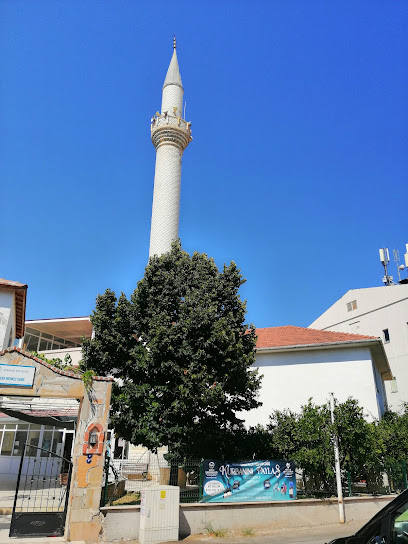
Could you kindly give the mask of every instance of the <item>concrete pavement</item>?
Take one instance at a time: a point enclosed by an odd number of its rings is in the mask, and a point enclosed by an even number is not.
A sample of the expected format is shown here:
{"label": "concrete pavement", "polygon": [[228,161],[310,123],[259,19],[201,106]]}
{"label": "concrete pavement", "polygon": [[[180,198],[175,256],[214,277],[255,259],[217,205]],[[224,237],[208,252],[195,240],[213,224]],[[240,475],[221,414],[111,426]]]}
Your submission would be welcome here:
{"label": "concrete pavement", "polygon": [[253,536],[243,536],[242,533],[230,533],[222,538],[212,536],[196,535],[190,536],[182,541],[186,544],[324,544],[335,538],[346,536],[353,534],[362,526],[362,522],[351,522],[344,525],[339,524],[311,527],[306,527],[294,529],[288,529],[274,530],[269,533],[267,529],[262,531],[255,531]]}
{"label": "concrete pavement", "polygon": [[[263,530],[255,531],[253,535],[247,536],[243,536],[241,532],[230,532],[223,538],[205,535],[193,535],[181,541],[186,544],[324,544],[335,538],[350,535],[354,533],[362,526],[362,522],[351,522],[344,525],[337,524],[321,526],[274,530],[269,532],[267,528]],[[9,525],[11,516],[0,516],[0,544],[32,544],[35,540],[35,544],[43,544],[47,543],[56,544],[65,542],[64,538],[9,539],[8,536]],[[127,544],[137,544],[137,540],[133,541],[128,541]]]}

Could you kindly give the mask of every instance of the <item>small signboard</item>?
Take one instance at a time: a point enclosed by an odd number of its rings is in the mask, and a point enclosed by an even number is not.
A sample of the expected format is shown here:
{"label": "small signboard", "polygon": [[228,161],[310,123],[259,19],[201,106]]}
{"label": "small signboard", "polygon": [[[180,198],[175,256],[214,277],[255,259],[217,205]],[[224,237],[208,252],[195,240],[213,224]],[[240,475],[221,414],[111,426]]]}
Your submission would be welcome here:
{"label": "small signboard", "polygon": [[221,502],[274,501],[291,500],[296,498],[296,480],[294,463],[281,460],[269,460],[234,463],[220,461],[204,460],[203,465],[203,489],[202,502]]}
{"label": "small signboard", "polygon": [[3,385],[17,387],[32,387],[34,382],[35,371],[35,367],[31,366],[15,365],[0,364],[0,386]]}

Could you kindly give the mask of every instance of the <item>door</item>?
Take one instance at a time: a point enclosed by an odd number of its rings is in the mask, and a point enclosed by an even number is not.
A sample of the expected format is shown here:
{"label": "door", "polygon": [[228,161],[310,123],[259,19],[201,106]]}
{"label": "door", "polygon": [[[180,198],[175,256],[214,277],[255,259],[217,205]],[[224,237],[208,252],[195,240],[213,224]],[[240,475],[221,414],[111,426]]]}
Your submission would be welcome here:
{"label": "door", "polygon": [[14,502],[9,537],[36,536],[63,536],[65,531],[65,524],[72,470],[72,461],[52,451],[25,443],[23,448],[17,482]]}

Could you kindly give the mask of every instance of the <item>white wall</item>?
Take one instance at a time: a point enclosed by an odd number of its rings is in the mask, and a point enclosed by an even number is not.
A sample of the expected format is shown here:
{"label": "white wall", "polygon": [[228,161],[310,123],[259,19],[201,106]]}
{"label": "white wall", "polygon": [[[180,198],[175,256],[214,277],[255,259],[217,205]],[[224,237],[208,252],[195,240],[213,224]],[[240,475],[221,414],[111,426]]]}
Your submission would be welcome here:
{"label": "white wall", "polygon": [[[390,337],[390,341],[384,345],[387,356],[393,375],[396,379],[398,391],[392,392],[391,382],[386,382],[386,393],[389,407],[395,410],[400,408],[402,402],[408,402],[408,285],[391,286],[351,290],[347,293],[311,324],[311,328],[375,336],[384,339],[383,330],[388,329]],[[353,300],[357,301],[357,309],[349,312],[347,310],[347,303]]]}
{"label": "white wall", "polygon": [[12,340],[14,343],[15,333],[14,326],[15,328],[15,296],[13,290],[0,289],[0,350],[7,348],[9,344],[10,331],[12,331]]}
{"label": "white wall", "polygon": [[64,358],[68,353],[71,357],[73,366],[78,366],[80,361],[83,359],[82,350],[81,346],[76,348],[70,348],[55,350],[41,351],[39,352],[49,359],[57,358],[61,359],[64,364]]}
{"label": "white wall", "polygon": [[[205,527],[210,524],[217,529],[221,527],[235,532],[242,528],[264,529],[277,531],[288,528],[313,527],[330,525],[333,537],[339,537],[335,524],[339,527],[339,517],[337,499],[304,499],[293,501],[282,501],[263,503],[204,503],[180,504],[179,517],[179,531],[181,539],[189,535],[201,534],[205,532]],[[132,542],[139,537],[140,513],[140,506],[133,505],[129,506],[118,506],[104,507],[100,509],[105,517],[103,525],[104,529],[101,538],[102,542]],[[348,528],[342,534],[353,533],[390,502],[395,496],[344,497],[344,503]],[[230,535],[230,543],[234,542],[237,533]],[[292,533],[294,538],[301,536],[297,533]],[[251,537],[246,541],[251,544]]]}
{"label": "white wall", "polygon": [[267,424],[271,413],[275,410],[289,409],[298,413],[311,396],[315,404],[322,404],[328,401],[330,392],[334,392],[336,398],[341,402],[345,401],[350,396],[359,401],[369,419],[378,419],[384,409],[382,396],[378,394],[373,368],[373,364],[369,347],[355,348],[329,349],[288,352],[283,353],[275,352],[263,353],[258,351],[256,355],[256,365],[263,376],[259,399],[264,405],[254,410],[240,414],[245,420],[246,425]]}

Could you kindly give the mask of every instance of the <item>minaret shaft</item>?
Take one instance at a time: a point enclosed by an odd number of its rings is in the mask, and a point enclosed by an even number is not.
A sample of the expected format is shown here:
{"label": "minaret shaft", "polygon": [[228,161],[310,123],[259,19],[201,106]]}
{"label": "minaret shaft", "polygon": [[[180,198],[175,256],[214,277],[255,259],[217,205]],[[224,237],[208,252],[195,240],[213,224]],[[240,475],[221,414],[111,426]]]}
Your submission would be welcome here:
{"label": "minaret shaft", "polygon": [[190,124],[182,118],[183,90],[176,52],[174,44],[174,51],[163,87],[161,113],[157,113],[152,119],[151,132],[152,141],[156,149],[156,159],[152,213],[149,257],[162,254],[170,251],[172,242],[178,238],[182,153],[191,140]]}
{"label": "minaret shaft", "polygon": [[173,115],[177,117],[182,117],[183,113],[183,89],[175,85],[167,85],[163,90],[162,99],[162,103],[161,110],[162,114],[166,112],[170,115]]}
{"label": "minaret shaft", "polygon": [[160,255],[170,250],[172,242],[178,238],[181,176],[182,150],[176,146],[172,145],[162,145],[157,148],[152,214],[149,256]]}

